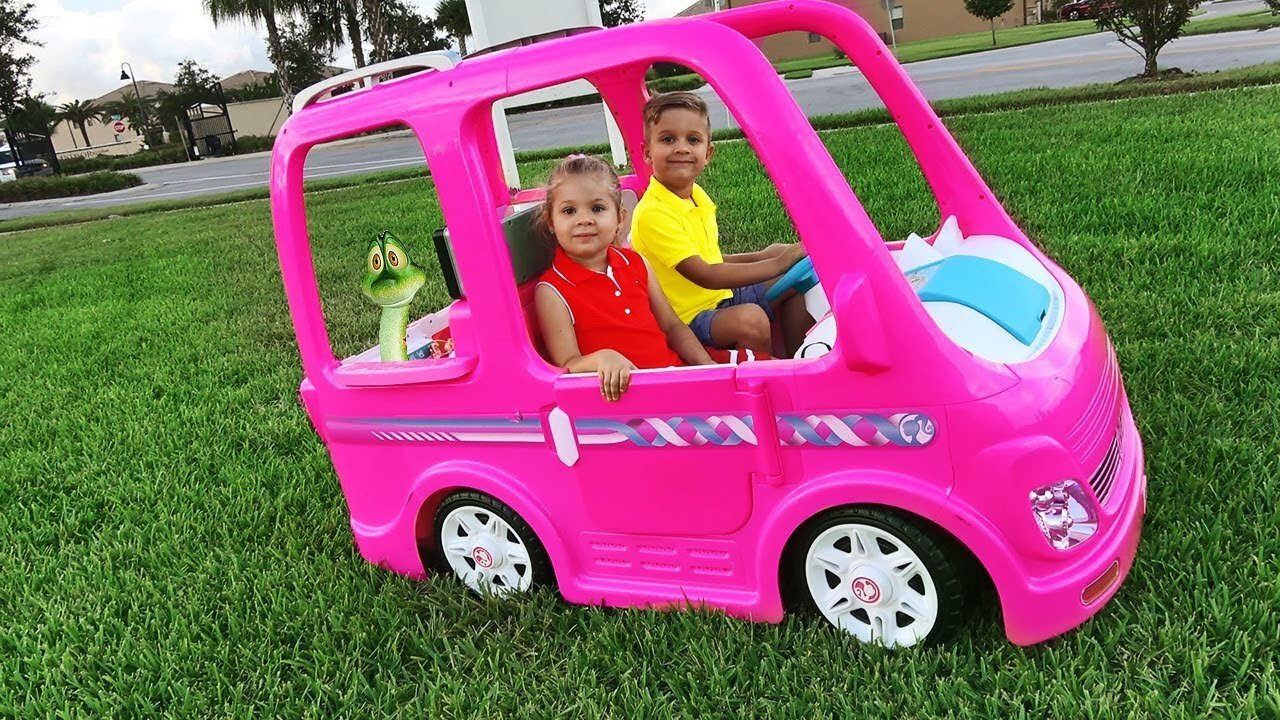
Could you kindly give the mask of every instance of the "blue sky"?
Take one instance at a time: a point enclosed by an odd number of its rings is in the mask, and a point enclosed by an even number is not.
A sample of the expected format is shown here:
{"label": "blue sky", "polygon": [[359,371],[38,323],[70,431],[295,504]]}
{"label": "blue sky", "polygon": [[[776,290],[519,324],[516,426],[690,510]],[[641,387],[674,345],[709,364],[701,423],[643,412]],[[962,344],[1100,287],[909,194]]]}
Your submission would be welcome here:
{"label": "blue sky", "polygon": [[[198,0],[33,0],[40,25],[35,37],[44,45],[30,50],[37,60],[32,72],[34,82],[33,91],[51,94],[50,102],[56,105],[79,99],[92,99],[127,83],[119,81],[121,62],[129,61],[139,79],[171,82],[179,61],[189,57],[221,77],[246,69],[270,70],[263,31],[238,23],[215,28]],[[688,5],[693,0],[646,0],[646,17],[668,17]],[[336,64],[353,67],[348,48],[339,48]],[[439,0],[409,0],[429,14]]]}

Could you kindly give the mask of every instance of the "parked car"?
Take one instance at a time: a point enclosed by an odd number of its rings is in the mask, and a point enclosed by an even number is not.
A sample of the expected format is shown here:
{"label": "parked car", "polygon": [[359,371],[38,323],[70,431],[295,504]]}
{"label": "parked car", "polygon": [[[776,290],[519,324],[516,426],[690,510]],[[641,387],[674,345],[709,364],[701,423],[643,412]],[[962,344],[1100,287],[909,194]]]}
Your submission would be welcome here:
{"label": "parked car", "polygon": [[10,147],[6,144],[0,144],[0,182],[10,182],[17,179],[16,163],[16,159]]}
{"label": "parked car", "polygon": [[[639,607],[711,606],[751,620],[779,622],[787,611],[809,610],[860,641],[899,647],[937,639],[959,624],[970,585],[985,577],[995,587],[1008,639],[1023,645],[1047,640],[1087,621],[1119,590],[1135,559],[1147,499],[1142,447],[1110,339],[1085,291],[1018,227],[870,25],[845,7],[815,0],[789,0],[584,33],[473,57],[405,75],[325,100],[326,82],[304,90],[275,142],[270,172],[274,231],[303,371],[299,398],[329,453],[346,499],[357,551],[371,563],[417,578],[432,569],[454,574],[474,592],[506,596],[541,585],[578,604]],[[545,188],[509,188],[495,143],[492,108],[504,98],[583,78],[594,83],[616,119],[634,170],[620,181],[628,206],[650,186],[641,113],[646,69],[665,60],[700,70],[739,121],[811,258],[786,277],[819,321],[798,357],[738,364],[636,371],[621,401],[604,401],[596,374],[565,374],[542,355],[532,291],[550,259],[535,219]],[[303,168],[313,147],[400,123],[418,136],[438,191],[446,229],[418,228],[419,248],[432,236],[452,301],[437,309],[403,304],[409,360],[383,362],[377,345],[347,358],[335,357],[322,304],[303,194]],[[886,242],[799,106],[753,40],[793,30],[819,32],[836,41],[883,100],[927,177],[945,223],[922,236]],[[363,260],[374,270],[403,261],[376,246]],[[426,353],[447,337],[453,350]]]}
{"label": "parked car", "polygon": [[33,159],[24,161],[16,166],[15,171],[16,178],[50,176],[55,174],[52,166],[44,158],[35,158]]}
{"label": "parked car", "polygon": [[1101,14],[1112,12],[1116,7],[1115,3],[1095,0],[1079,0],[1062,6],[1058,14],[1060,19],[1067,20],[1092,19]]}

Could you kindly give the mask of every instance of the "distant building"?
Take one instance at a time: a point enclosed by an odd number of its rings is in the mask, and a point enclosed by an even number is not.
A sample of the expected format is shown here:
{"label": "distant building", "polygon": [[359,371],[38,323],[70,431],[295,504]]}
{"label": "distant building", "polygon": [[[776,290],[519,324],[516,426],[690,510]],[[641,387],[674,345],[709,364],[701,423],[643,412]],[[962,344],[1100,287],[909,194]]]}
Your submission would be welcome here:
{"label": "distant building", "polygon": [[[851,9],[867,20],[886,42],[890,42],[890,11],[895,19],[891,23],[898,43],[989,30],[990,23],[967,13],[962,0],[828,0],[835,4]],[[835,46],[817,33],[788,32],[768,37],[758,42],[762,50],[771,61],[776,61],[835,54]],[[1042,0],[1016,0],[1014,9],[996,20],[996,29],[1035,24],[1040,21]],[[716,0],[698,0],[677,15],[683,17],[715,12]],[[756,4],[766,0],[719,0],[720,9],[724,10]]]}
{"label": "distant building", "polygon": [[246,87],[265,84],[269,82],[274,73],[270,71],[254,70],[251,69],[238,72],[220,79],[224,90],[238,89]]}
{"label": "distant building", "polygon": [[[92,100],[93,104],[100,106],[115,101],[132,100],[135,92],[133,83],[129,82],[122,86]],[[137,89],[143,98],[153,97],[160,91],[171,92],[176,88],[173,84],[147,80],[137,80]]]}

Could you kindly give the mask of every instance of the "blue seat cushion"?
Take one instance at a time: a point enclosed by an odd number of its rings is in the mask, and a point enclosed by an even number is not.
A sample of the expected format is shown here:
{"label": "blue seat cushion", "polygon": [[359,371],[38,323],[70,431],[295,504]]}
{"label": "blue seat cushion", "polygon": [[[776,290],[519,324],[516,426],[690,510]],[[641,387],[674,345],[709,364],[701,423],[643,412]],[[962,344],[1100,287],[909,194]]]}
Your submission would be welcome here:
{"label": "blue seat cushion", "polygon": [[922,301],[956,303],[970,308],[990,319],[1025,345],[1030,345],[1038,333],[1050,301],[1049,293],[1043,286],[1013,268],[995,261],[975,256],[956,255],[909,272],[908,276]]}

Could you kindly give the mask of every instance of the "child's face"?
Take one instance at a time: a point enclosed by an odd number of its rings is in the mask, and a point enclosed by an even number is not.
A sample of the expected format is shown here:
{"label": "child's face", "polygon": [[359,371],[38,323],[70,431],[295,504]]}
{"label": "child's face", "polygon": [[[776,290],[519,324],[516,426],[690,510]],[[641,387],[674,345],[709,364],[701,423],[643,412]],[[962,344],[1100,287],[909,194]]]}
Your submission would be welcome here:
{"label": "child's face", "polygon": [[713,147],[710,141],[709,123],[707,118],[692,110],[676,108],[665,111],[648,130],[644,150],[645,159],[652,166],[654,175],[660,182],[667,186],[684,187],[692,184],[702,172],[712,156]]}
{"label": "child's face", "polygon": [[572,259],[580,260],[598,257],[618,237],[621,221],[621,211],[612,198],[609,187],[598,178],[587,176],[569,176],[556,186],[551,207],[551,226],[558,243]]}

